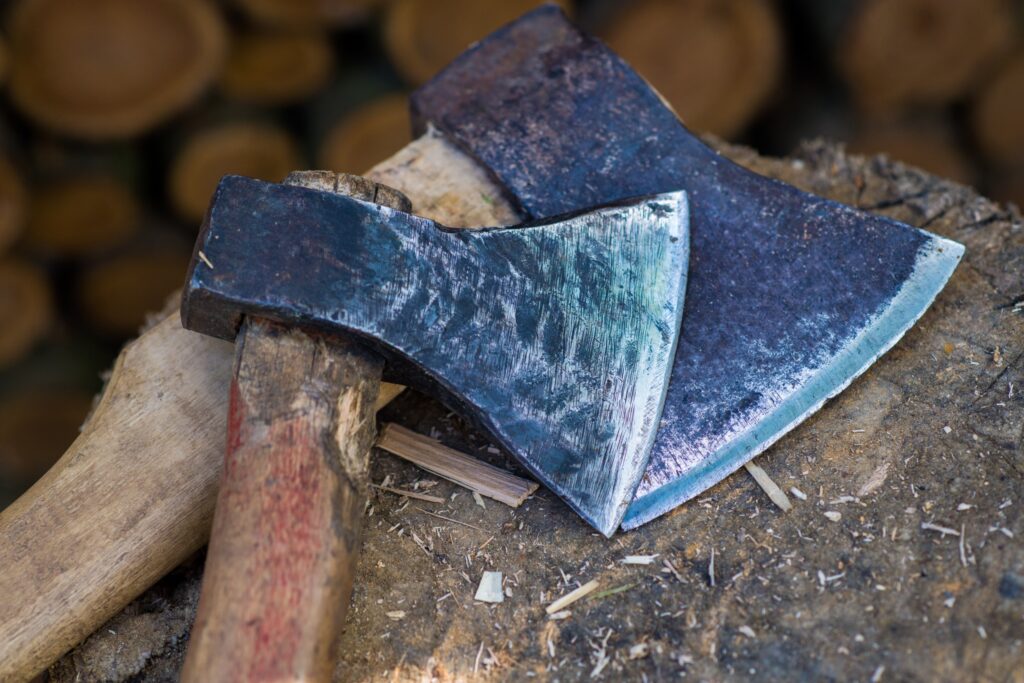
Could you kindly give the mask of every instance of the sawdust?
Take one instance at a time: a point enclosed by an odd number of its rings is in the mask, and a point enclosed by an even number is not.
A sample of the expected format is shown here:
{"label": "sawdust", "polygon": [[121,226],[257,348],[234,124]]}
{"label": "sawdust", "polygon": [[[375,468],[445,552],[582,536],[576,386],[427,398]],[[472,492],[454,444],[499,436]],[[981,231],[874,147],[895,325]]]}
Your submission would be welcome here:
{"label": "sawdust", "polygon": [[[1020,680],[1024,649],[1024,397],[1023,233],[1018,216],[977,196],[973,191],[884,160],[847,157],[835,146],[813,142],[791,159],[765,160],[746,149],[728,148],[728,153],[755,170],[957,239],[969,247],[964,263],[921,323],[846,392],[757,460],[784,491],[800,490],[789,513],[780,512],[746,474],[737,474],[675,512],[628,534],[605,541],[544,489],[515,510],[490,501],[484,510],[465,491],[443,481],[429,491],[446,502],[428,511],[386,492],[374,493],[337,678],[353,681],[556,680],[665,680],[684,674],[696,680]],[[52,680],[173,681],[181,658],[199,576],[195,569],[173,574],[57,665]],[[516,466],[437,403],[409,393],[387,409],[386,417],[502,467]],[[411,490],[423,473],[379,451],[374,458],[372,480]],[[591,580],[606,588],[574,603],[567,618],[549,622],[544,609],[550,602]],[[473,597],[482,571],[503,571],[508,594],[502,604],[475,603]],[[626,555],[658,555],[652,564],[622,564]],[[715,585],[709,583],[713,550]],[[842,513],[833,523],[823,513]]]}

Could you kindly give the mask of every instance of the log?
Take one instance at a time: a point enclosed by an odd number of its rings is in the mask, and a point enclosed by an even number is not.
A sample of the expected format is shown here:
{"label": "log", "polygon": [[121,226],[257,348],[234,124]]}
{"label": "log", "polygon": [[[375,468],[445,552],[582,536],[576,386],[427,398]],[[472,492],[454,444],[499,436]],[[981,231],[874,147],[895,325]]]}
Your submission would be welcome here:
{"label": "log", "polygon": [[[395,68],[409,84],[418,85],[429,79],[473,42],[487,35],[497,28],[541,4],[541,0],[500,0],[489,2],[474,0],[396,0],[388,6],[383,25],[384,46]],[[568,9],[572,6],[572,0],[557,0],[556,4]]]}
{"label": "log", "polygon": [[359,169],[369,168],[377,160],[391,156],[411,140],[407,95],[401,94],[392,94],[363,105],[338,122],[325,136],[318,153],[318,164],[323,168],[341,172],[355,173]]}
{"label": "log", "polygon": [[843,19],[831,23],[844,26],[832,44],[839,70],[860,108],[871,115],[904,110],[915,105],[943,105],[964,96],[1008,48],[1014,34],[1014,16],[1009,3],[1004,0],[974,0],[967,2],[944,0],[842,0],[837,3],[810,3],[820,6],[820,11],[839,13]]}
{"label": "log", "polygon": [[123,339],[136,334],[146,321],[147,314],[161,309],[169,296],[183,285],[190,254],[184,245],[141,245],[131,247],[119,253],[90,264],[78,275],[75,290],[80,313],[91,329],[104,336],[115,339]]}
{"label": "log", "polygon": [[26,217],[27,191],[18,172],[10,161],[0,156],[0,256],[19,238],[22,232]]}
{"label": "log", "polygon": [[[443,480],[425,491],[450,501],[444,508],[380,496],[367,513],[364,548],[351,613],[356,620],[341,639],[338,674],[349,680],[530,680],[591,681],[756,678],[762,680],[1010,680],[1018,676],[1024,528],[1022,427],[1024,423],[1024,316],[1012,309],[1020,295],[1024,238],[1018,216],[960,186],[890,162],[845,155],[836,145],[804,145],[789,159],[767,159],[740,147],[724,146],[723,153],[751,168],[814,192],[919,225],[967,244],[966,259],[930,310],[900,342],[838,397],[757,460],[784,491],[796,486],[808,499],[793,498],[791,512],[777,511],[749,476],[731,477],[673,513],[611,541],[596,535],[550,493],[542,490],[515,511],[489,502],[485,509]],[[53,683],[100,679],[146,683],[175,679],[198,576],[188,571],[174,575],[132,605],[54,668]],[[401,401],[402,424],[465,451],[485,452],[486,442],[436,403],[410,396]],[[407,489],[429,476],[392,458],[378,457],[371,480]],[[473,604],[472,595],[483,570],[501,570],[511,595],[498,607]],[[570,607],[569,618],[549,622],[544,608],[554,599],[596,579],[601,588]],[[625,555],[659,555],[650,566],[622,565]],[[958,537],[921,529],[922,522],[955,528]],[[822,512],[841,511],[841,521],[831,522]],[[707,580],[713,552],[716,586]],[[607,657],[600,678],[590,674]]]}
{"label": "log", "polygon": [[972,105],[971,124],[975,138],[982,152],[991,160],[999,164],[1024,164],[1024,49],[1006,60],[981,90]]}
{"label": "log", "polygon": [[53,296],[45,273],[37,267],[18,260],[9,259],[0,262],[0,368],[8,367],[25,356],[48,331],[54,319]]}
{"label": "log", "polygon": [[922,169],[932,174],[966,184],[972,184],[976,178],[976,171],[967,155],[960,145],[953,127],[945,120],[909,118],[892,122],[862,124],[861,128],[848,143],[848,148],[852,153],[870,155],[885,154],[890,158]]}
{"label": "log", "polygon": [[265,106],[273,106],[291,103],[307,98],[322,88],[330,77],[333,66],[333,51],[327,36],[319,32],[249,30],[234,36],[225,69],[220,78],[220,88],[226,97],[241,102]]}
{"label": "log", "polygon": [[302,166],[298,146],[286,130],[269,123],[241,121],[214,126],[193,135],[185,143],[172,162],[168,179],[170,200],[181,217],[198,225],[206,211],[213,191],[224,174],[238,174],[275,182],[280,181],[292,170]]}
{"label": "log", "polygon": [[659,91],[691,129],[730,138],[741,132],[768,102],[780,81],[783,52],[783,42],[778,18],[772,5],[762,0],[645,0],[624,6],[617,15],[612,16],[602,34],[612,48],[622,56]]}
{"label": "log", "polygon": [[383,3],[383,0],[233,0],[254,22],[272,26],[294,28],[322,29],[326,27],[344,27],[360,23],[367,19],[374,10]]}
{"label": "log", "polygon": [[72,176],[37,187],[32,198],[30,216],[24,239],[25,246],[35,252],[49,257],[66,258],[78,258],[109,250],[128,241],[139,227],[141,208],[132,191],[123,183],[111,176],[89,174]]}
{"label": "log", "polygon": [[144,133],[195,101],[221,70],[225,51],[225,33],[219,13],[205,0],[154,0],[142,3],[131,0],[100,0],[83,4],[74,0],[23,0],[16,5],[11,21],[12,69],[10,87],[12,100],[31,120],[64,134],[91,140],[125,138]]}
{"label": "log", "polygon": [[40,388],[11,394],[0,399],[0,486],[0,494],[11,494],[26,489],[48,470],[76,437],[92,406],[92,394],[81,390],[57,388],[45,389]]}

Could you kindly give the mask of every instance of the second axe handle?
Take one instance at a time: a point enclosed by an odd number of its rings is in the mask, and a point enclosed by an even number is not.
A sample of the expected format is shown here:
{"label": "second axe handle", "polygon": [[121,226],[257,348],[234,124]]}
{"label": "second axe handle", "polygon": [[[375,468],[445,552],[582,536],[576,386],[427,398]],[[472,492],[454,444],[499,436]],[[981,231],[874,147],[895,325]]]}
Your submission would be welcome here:
{"label": "second axe handle", "polygon": [[335,664],[334,649],[349,602],[368,483],[368,456],[375,436],[374,405],[380,386],[382,360],[353,344],[319,337],[259,319],[246,319],[236,342],[236,372],[229,401],[228,446],[196,619],[181,680],[189,683],[212,681],[329,681]]}

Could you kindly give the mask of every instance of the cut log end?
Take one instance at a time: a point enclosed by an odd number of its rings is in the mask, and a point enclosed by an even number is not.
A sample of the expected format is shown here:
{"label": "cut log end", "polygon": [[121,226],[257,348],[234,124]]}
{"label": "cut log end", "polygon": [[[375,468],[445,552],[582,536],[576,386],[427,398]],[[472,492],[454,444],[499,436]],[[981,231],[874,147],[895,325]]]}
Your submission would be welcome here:
{"label": "cut log end", "polygon": [[988,158],[1000,164],[1024,164],[1024,51],[1020,51],[1000,67],[992,79],[982,90],[973,106],[971,120],[975,137],[980,147]]}
{"label": "cut log end", "polygon": [[19,261],[7,260],[0,263],[0,368],[7,367],[22,358],[48,330],[54,318],[52,294],[45,273],[36,267]]}
{"label": "cut log end", "polygon": [[407,99],[405,95],[395,94],[367,104],[339,122],[325,137],[319,152],[319,165],[333,170],[354,173],[363,172],[382,159],[390,157],[411,140]]}
{"label": "cut log end", "polygon": [[720,3],[701,0],[645,0],[622,9],[604,33],[610,45],[656,88],[690,128],[727,137],[739,133],[762,108],[772,94],[781,73],[782,55],[782,38],[778,19],[770,4],[759,0],[726,0]]}
{"label": "cut log end", "polygon": [[320,89],[330,77],[333,64],[333,56],[330,44],[325,34],[313,32],[279,32],[253,31],[235,37],[224,72],[221,77],[220,86],[225,95],[238,101],[262,105],[280,105],[302,100]]}
{"label": "cut log end", "polygon": [[127,241],[138,228],[141,210],[135,197],[124,184],[110,177],[96,176],[77,176],[38,189],[31,202],[31,215],[25,235],[25,245],[33,251],[49,256],[64,257],[78,257],[104,251]]}
{"label": "cut log end", "polygon": [[169,180],[169,190],[171,201],[183,218],[198,222],[206,212],[211,196],[221,178],[226,174],[237,174],[275,182],[281,181],[291,170],[302,166],[297,145],[286,131],[272,125],[253,123],[235,123],[214,128],[201,133],[189,140],[172,164]]}
{"label": "cut log end", "polygon": [[124,138],[144,132],[195,100],[221,69],[225,50],[224,30],[219,13],[205,0],[155,0],[141,4],[132,0],[100,0],[84,3],[68,0],[25,0],[17,5],[11,24],[12,69],[10,87],[13,100],[31,119],[62,133],[88,139]]}
{"label": "cut log end", "polygon": [[971,2],[951,2],[947,0],[862,0],[855,5],[842,37],[838,42],[838,66],[861,108],[871,114],[902,110],[914,104],[930,105],[947,103],[965,94],[976,81],[1007,48],[1013,37],[1013,15],[1008,3],[1003,0],[975,0]]}
{"label": "cut log end", "polygon": [[74,390],[34,390],[7,397],[0,401],[0,478],[24,487],[37,480],[53,464],[76,437],[94,401],[90,393]]}
{"label": "cut log end", "polygon": [[0,158],[0,255],[17,240],[22,231],[25,220],[27,197],[26,189],[18,173],[12,164],[5,159]]}
{"label": "cut log end", "polygon": [[336,27],[356,24],[366,19],[381,4],[383,0],[234,0],[236,4],[252,19],[259,23],[271,26],[295,28],[312,28],[321,29],[327,26]]}
{"label": "cut log end", "polygon": [[[385,47],[396,69],[410,84],[421,84],[430,78],[474,42],[484,37],[499,27],[544,3],[540,0],[501,0],[497,2],[481,2],[477,0],[397,0],[389,5],[384,24],[384,37]],[[572,5],[571,0],[556,0],[566,10]]]}
{"label": "cut log end", "polygon": [[168,296],[183,284],[190,256],[183,250],[160,248],[144,249],[140,248],[95,263],[80,275],[77,286],[79,305],[83,316],[93,329],[106,336],[114,338],[126,338],[136,333],[145,322],[147,314],[161,309]]}

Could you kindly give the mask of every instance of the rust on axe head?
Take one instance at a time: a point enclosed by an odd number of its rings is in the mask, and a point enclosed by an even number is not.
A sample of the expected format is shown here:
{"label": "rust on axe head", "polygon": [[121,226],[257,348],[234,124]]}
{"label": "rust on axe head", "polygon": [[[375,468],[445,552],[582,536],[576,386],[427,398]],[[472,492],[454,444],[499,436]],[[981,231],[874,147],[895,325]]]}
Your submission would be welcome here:
{"label": "rust on axe head", "polygon": [[846,386],[897,341],[933,301],[962,256],[963,246],[908,226],[823,199],[750,172],[720,156],[691,134],[640,76],[603,44],[572,26],[558,9],[550,6],[533,11],[476,44],[412,96],[413,117],[420,133],[431,123],[491,172],[526,218],[554,215],[626,197],[684,189],[690,198],[692,252],[683,327],[661,425],[648,469],[622,522],[626,529],[642,524],[713,485],[774,442]]}

